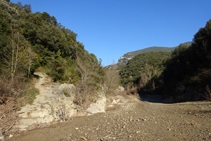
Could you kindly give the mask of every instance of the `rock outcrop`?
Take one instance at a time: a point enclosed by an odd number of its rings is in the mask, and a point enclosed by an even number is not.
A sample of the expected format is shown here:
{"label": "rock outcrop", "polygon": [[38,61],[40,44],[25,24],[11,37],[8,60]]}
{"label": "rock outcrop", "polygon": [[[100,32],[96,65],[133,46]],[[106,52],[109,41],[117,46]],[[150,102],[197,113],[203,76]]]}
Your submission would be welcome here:
{"label": "rock outcrop", "polygon": [[72,84],[60,84],[51,82],[51,79],[46,75],[40,72],[36,72],[38,73],[34,73],[40,78],[38,83],[36,83],[35,87],[40,90],[39,91],[39,95],[37,95],[35,100],[34,100],[33,104],[29,105],[29,104],[21,108],[21,110],[17,112],[19,115],[20,119],[16,124],[14,127],[14,130],[23,131],[36,128],[36,127],[40,126],[44,126],[50,124],[54,122],[63,121],[67,121],[70,117],[80,115],[88,115],[97,113],[101,112],[105,112],[106,106],[106,98],[104,93],[103,92],[99,93],[100,98],[95,102],[97,103],[92,103],[87,110],[83,112],[84,113],[79,112],[80,107],[73,102],[75,98],[76,91],[76,87]]}
{"label": "rock outcrop", "polygon": [[[21,131],[33,128],[37,126],[38,125],[45,124],[49,124],[55,121],[64,121],[68,120],[71,116],[73,116],[77,114],[77,105],[74,104],[72,99],[74,96],[75,86],[71,84],[62,84],[62,85],[55,83],[50,83],[50,79],[47,78],[47,75],[37,72],[36,75],[40,76],[40,80],[39,81],[35,86],[40,91],[39,95],[37,95],[32,105],[27,105],[23,107],[22,108],[18,113],[20,118],[19,122],[13,127]],[[70,96],[68,97],[64,95],[64,91],[67,91]],[[72,95],[70,94],[73,93]]]}
{"label": "rock outcrop", "polygon": [[106,97],[104,96],[100,98],[95,102],[97,103],[92,103],[87,110],[87,112],[92,114],[105,112],[106,106]]}

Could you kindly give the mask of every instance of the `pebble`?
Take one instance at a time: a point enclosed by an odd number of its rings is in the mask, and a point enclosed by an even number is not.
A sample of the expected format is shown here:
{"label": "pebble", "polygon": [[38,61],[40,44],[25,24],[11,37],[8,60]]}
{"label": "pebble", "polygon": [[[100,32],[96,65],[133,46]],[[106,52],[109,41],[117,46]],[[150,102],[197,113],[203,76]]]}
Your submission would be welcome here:
{"label": "pebble", "polygon": [[9,138],[12,138],[14,136],[11,134],[10,133]]}

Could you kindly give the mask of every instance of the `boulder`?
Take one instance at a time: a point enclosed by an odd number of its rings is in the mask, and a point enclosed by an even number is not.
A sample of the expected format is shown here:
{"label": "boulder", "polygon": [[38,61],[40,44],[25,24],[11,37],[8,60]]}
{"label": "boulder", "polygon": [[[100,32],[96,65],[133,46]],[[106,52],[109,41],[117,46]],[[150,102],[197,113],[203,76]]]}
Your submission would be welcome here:
{"label": "boulder", "polygon": [[95,102],[97,103],[92,103],[86,111],[92,114],[99,113],[104,113],[105,112],[106,104],[106,97],[102,97],[100,98]]}

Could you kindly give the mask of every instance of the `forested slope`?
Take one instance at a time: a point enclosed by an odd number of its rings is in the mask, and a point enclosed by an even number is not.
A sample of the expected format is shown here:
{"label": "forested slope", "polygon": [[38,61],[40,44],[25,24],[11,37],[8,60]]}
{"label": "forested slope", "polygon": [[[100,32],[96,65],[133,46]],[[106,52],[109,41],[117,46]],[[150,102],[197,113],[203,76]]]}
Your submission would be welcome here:
{"label": "forested slope", "polygon": [[209,20],[204,28],[200,28],[198,32],[194,35],[193,44],[189,47],[184,45],[180,45],[171,55],[171,59],[167,61],[166,65],[166,69],[164,71],[162,75],[162,79],[164,80],[164,84],[165,88],[163,94],[168,95],[175,97],[176,101],[193,100],[198,100],[207,99],[211,100],[211,72],[211,20]]}
{"label": "forested slope", "polygon": [[148,84],[149,89],[155,89],[159,82],[156,81],[157,79],[162,73],[165,67],[164,64],[166,60],[170,58],[171,53],[165,52],[146,52],[148,53],[143,53],[136,56],[130,60],[129,61],[120,71],[121,81],[122,85],[123,85],[129,89],[133,87],[137,87],[139,89],[144,89]]}
{"label": "forested slope", "polygon": [[[58,23],[55,17],[50,15],[46,12],[40,13],[41,12],[32,13],[30,4],[22,5],[20,1],[16,4],[9,1],[11,0],[0,0],[0,71],[1,83],[5,84],[5,86],[0,85],[0,97],[4,97],[5,95],[9,95],[15,97],[15,92],[19,97],[23,91],[23,87],[17,86],[17,85],[29,82],[32,77],[33,72],[36,70],[45,72],[55,80],[53,81],[57,81],[75,84],[79,86],[81,92],[90,90],[95,90],[99,88],[98,86],[104,81],[105,72],[101,65],[101,59],[99,62],[94,54],[90,53],[84,49],[84,45],[76,40],[77,34]],[[9,91],[15,87],[16,91]],[[18,92],[19,88],[21,92]]]}
{"label": "forested slope", "polygon": [[120,71],[122,85],[129,88],[135,87],[139,90],[139,94],[142,94],[143,90],[152,91],[159,93],[165,97],[173,97],[176,102],[181,101],[198,100],[202,100],[206,99],[211,100],[211,37],[211,20],[209,20],[204,28],[200,28],[198,32],[194,36],[193,42],[191,45],[187,44],[181,44],[171,53],[145,53],[138,55],[129,61],[127,65]]}

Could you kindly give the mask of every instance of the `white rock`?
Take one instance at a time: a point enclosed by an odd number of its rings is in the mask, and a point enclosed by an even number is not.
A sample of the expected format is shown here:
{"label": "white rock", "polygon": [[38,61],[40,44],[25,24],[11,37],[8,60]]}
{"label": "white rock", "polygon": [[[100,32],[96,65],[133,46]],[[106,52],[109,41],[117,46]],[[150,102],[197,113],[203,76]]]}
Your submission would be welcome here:
{"label": "white rock", "polygon": [[105,112],[106,104],[106,97],[102,97],[100,98],[95,102],[97,103],[92,103],[87,110],[87,112],[94,114],[94,113],[98,113]]}
{"label": "white rock", "polygon": [[117,91],[124,91],[124,87],[120,86],[118,86]]}
{"label": "white rock", "polygon": [[[15,129],[16,128],[23,131],[28,129],[32,126],[38,124],[47,124],[52,122],[53,121],[59,121],[62,119],[67,119],[74,115],[78,114],[77,113],[76,105],[73,102],[73,97],[75,96],[76,88],[73,84],[63,84],[61,85],[55,84],[54,89],[50,89],[53,87],[45,82],[49,82],[48,81],[45,74],[41,73],[35,73],[40,76],[41,76],[38,83],[35,84],[35,87],[39,89],[40,94],[36,96],[36,98],[33,103],[32,105],[27,105],[23,107],[22,108],[19,112],[17,112],[22,119],[18,120],[20,121],[15,125]],[[70,97],[66,97],[65,95],[61,94],[62,90],[64,92],[68,92],[69,95],[70,93]],[[100,102],[96,104],[100,105]],[[46,83],[47,85],[42,85]],[[65,116],[63,117],[60,116]]]}
{"label": "white rock", "polygon": [[11,134],[10,133],[9,138],[12,138],[14,136]]}
{"label": "white rock", "polygon": [[26,126],[32,125],[36,123],[36,120],[32,119],[21,119],[20,121],[21,125]]}
{"label": "white rock", "polygon": [[117,104],[117,101],[114,99],[112,102],[112,104]]}
{"label": "white rock", "polygon": [[49,123],[49,121],[48,121],[44,118],[37,118],[36,121],[37,124],[44,123]]}
{"label": "white rock", "polygon": [[2,134],[0,130],[0,140],[4,141],[2,140],[4,140],[4,136]]}
{"label": "white rock", "polygon": [[24,112],[25,113],[19,114],[19,117],[26,118],[28,117],[28,114]]}
{"label": "white rock", "polygon": [[45,117],[46,123],[49,123],[53,121],[54,119],[52,115],[49,115]]}
{"label": "white rock", "polygon": [[39,111],[32,111],[30,115],[32,115],[30,116],[34,118],[45,117],[46,115],[50,115],[49,114],[48,110],[44,109],[43,109]]}

